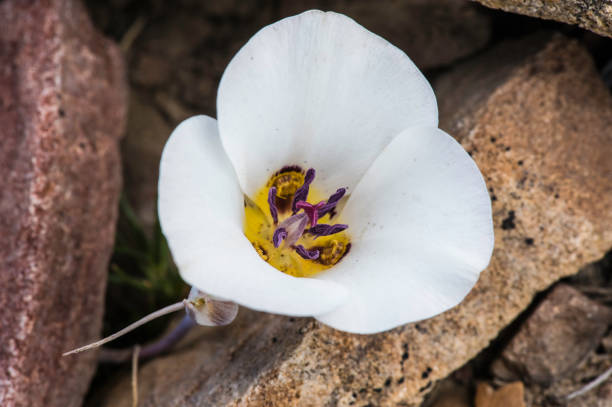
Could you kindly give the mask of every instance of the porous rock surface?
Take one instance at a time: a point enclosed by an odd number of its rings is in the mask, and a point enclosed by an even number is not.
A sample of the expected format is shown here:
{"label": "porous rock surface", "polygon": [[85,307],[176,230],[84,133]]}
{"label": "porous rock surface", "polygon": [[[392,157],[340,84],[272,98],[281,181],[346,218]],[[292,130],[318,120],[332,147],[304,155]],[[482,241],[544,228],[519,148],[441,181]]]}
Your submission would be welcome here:
{"label": "porous rock surface", "polygon": [[[191,406],[200,405],[233,406],[410,405],[420,402],[433,384],[475,356],[530,303],[535,294],[563,276],[577,272],[582,265],[600,258],[612,245],[612,196],[608,193],[612,180],[612,133],[612,97],[602,83],[587,52],[576,43],[561,36],[514,44],[510,66],[500,57],[505,47],[492,51],[442,77],[435,86],[439,101],[456,100],[457,104],[441,104],[441,127],[455,135],[473,156],[484,175],[491,192],[497,245],[490,264],[463,304],[432,319],[400,327],[386,333],[364,336],[338,332],[310,319],[298,319],[262,314],[242,309],[237,321],[227,328],[197,329],[170,355],[148,362],[139,373],[140,406]],[[105,391],[106,406],[131,406],[130,380],[127,376],[109,391]]]}
{"label": "porous rock surface", "polygon": [[96,364],[96,353],[62,358],[61,353],[96,338],[100,331],[107,266],[113,242],[120,182],[120,166],[118,143],[125,116],[125,91],[122,61],[117,49],[93,29],[86,12],[78,1],[59,0],[19,1],[6,0],[0,3],[0,144],[0,298],[0,404],[4,407],[29,406],[80,406]]}
{"label": "porous rock surface", "polygon": [[612,3],[608,0],[475,0],[482,4],[489,7],[540,18],[554,20],[570,24],[575,24],[604,36],[612,37]]}

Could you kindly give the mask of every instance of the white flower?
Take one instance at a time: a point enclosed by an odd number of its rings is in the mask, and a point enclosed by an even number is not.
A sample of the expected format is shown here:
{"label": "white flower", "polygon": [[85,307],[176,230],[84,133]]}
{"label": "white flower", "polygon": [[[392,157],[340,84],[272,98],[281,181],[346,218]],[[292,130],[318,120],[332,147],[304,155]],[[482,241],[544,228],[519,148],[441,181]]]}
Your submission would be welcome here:
{"label": "white flower", "polygon": [[[310,11],[269,25],[253,36],[228,65],[219,85],[217,104],[218,121],[206,116],[191,117],[179,125],[168,140],[161,161],[159,185],[159,217],[182,278],[200,290],[256,310],[295,316],[313,316],[333,328],[356,333],[373,333],[434,316],[458,304],[470,290],[489,261],[494,243],[490,200],[482,176],[471,158],[454,139],[438,128],[437,107],[433,91],[423,75],[402,51],[341,14]],[[292,199],[294,191],[304,181],[304,172],[293,168],[282,181],[272,177],[288,165],[317,170],[308,199]],[[347,193],[337,204],[335,216],[312,217],[341,186]],[[341,222],[349,227],[336,235],[317,237],[310,228],[319,221],[331,225]],[[282,197],[277,188],[289,188],[291,195],[284,203],[302,201],[300,208],[277,208]],[[279,268],[289,268],[286,274],[265,261],[262,256]],[[272,198],[272,208],[267,206],[267,193]],[[312,277],[293,277],[303,272]],[[279,210],[278,220],[271,213]]]}

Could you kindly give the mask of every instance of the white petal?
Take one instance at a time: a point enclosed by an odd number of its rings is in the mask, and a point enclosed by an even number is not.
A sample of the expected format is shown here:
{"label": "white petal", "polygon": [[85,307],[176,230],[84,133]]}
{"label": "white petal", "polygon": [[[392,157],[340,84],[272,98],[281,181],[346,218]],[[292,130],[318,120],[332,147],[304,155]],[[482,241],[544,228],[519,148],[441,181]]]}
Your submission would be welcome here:
{"label": "white petal", "polygon": [[219,140],[216,121],[207,116],[196,116],[182,122],[171,135],[163,151],[160,168],[159,191],[159,213],[162,229],[167,239],[175,261],[184,280],[206,293],[261,311],[300,316],[327,312],[341,304],[346,298],[346,290],[336,283],[312,279],[299,279],[280,272],[261,259],[243,234],[243,195],[238,185],[236,177]]}
{"label": "white petal", "polygon": [[264,184],[272,173],[287,165],[296,165],[317,170],[316,187],[328,196],[339,187],[353,187],[385,146],[405,128],[418,125],[437,126],[437,107],[434,94],[428,82],[405,53],[344,15],[314,10],[282,20],[262,29],[240,50],[227,67],[220,84],[217,103],[219,127],[223,145],[235,168],[243,191],[250,196]]}
{"label": "white petal", "polygon": [[475,163],[454,139],[438,128],[416,128],[407,130],[394,139],[377,159],[354,190],[341,214],[343,222],[348,223],[353,245],[348,255],[337,265],[318,277],[341,283],[349,287],[350,297],[347,303],[330,313],[317,317],[323,322],[335,328],[356,333],[373,333],[434,316],[456,305],[467,295],[491,257],[494,242],[490,199],[483,179]]}

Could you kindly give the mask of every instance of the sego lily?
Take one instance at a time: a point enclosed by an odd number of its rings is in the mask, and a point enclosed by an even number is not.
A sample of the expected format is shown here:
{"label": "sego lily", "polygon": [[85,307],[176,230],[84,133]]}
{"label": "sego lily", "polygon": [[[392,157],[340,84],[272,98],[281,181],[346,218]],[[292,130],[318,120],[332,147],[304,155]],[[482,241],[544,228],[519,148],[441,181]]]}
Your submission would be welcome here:
{"label": "sego lily", "polygon": [[310,11],[271,24],[255,34],[230,62],[219,84],[217,104],[218,121],[204,115],[184,120],[170,136],[161,159],[159,183],[159,213],[161,225],[183,279],[201,291],[256,310],[294,316],[311,316],[336,329],[357,333],[373,333],[434,316],[458,304],[472,288],[489,261],[494,244],[490,201],[483,178],[473,160],[453,138],[438,128],[436,99],[428,82],[406,54],[346,16],[332,12]]}
{"label": "sego lily", "polygon": [[205,116],[191,117],[180,124],[171,135],[161,157],[158,206],[161,225],[182,278],[194,287],[188,298],[151,314],[114,335],[65,354],[70,354],[97,347],[159,316],[182,309],[189,315],[171,334],[144,348],[141,355],[154,355],[175,343],[192,324],[223,325],[233,321],[239,304],[260,311],[295,316],[311,316],[336,329],[357,333],[374,333],[434,316],[456,305],[466,296],[491,258],[493,243],[491,204],[483,178],[473,160],[453,138],[438,128],[436,99],[428,82],[405,53],[342,14],[309,11],[262,28],[236,55],[225,70],[218,89],[218,120]]}

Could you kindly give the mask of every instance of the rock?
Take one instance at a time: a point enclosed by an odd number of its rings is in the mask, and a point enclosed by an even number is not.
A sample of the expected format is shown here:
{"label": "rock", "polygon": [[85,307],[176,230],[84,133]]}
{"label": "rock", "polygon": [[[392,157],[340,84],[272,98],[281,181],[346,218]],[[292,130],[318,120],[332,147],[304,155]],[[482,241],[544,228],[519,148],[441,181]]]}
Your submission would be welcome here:
{"label": "rock", "polygon": [[607,381],[609,382],[602,384],[600,388],[597,391],[597,395],[599,403],[598,404],[602,406],[607,405],[605,404],[610,405],[610,400],[612,400],[612,382]]}
{"label": "rock", "polygon": [[118,144],[125,116],[125,93],[123,63],[117,48],[94,30],[83,7],[78,1],[48,0],[33,2],[7,0],[0,3],[0,120],[2,127],[0,150],[0,295],[0,403],[3,407],[23,406],[80,406],[96,365],[96,352],[63,359],[61,353],[94,339],[100,334],[107,266],[113,243],[120,183],[120,164]]}
{"label": "rock", "polygon": [[[561,36],[517,44],[515,48],[522,51],[500,60],[499,49],[442,76],[436,87],[439,101],[457,100],[441,109],[441,124],[464,143],[482,170],[491,191],[497,244],[491,263],[462,305],[434,318],[377,335],[361,336],[336,331],[309,319],[295,319],[241,310],[237,322],[226,329],[199,329],[173,353],[143,365],[140,375],[141,406],[166,405],[264,406],[275,405],[409,405],[420,402],[436,381],[446,376],[484,349],[496,335],[529,305],[534,295],[560,278],[577,272],[581,266],[601,257],[612,245],[612,197],[608,190],[612,180],[612,134],[612,97],[603,85],[587,52],[575,42]],[[114,388],[105,390],[106,406],[131,406],[130,378],[126,376]]]}
{"label": "rock", "polygon": [[603,338],[602,339],[601,344],[605,352],[608,353],[612,354],[612,333],[609,334],[609,335]]}
{"label": "rock", "polygon": [[165,119],[163,114],[151,103],[152,99],[142,92],[134,89],[130,94],[129,111],[126,135],[121,146],[125,176],[126,192],[129,202],[133,204],[136,212],[146,229],[150,231],[155,222],[156,210],[157,182],[159,162],[163,148],[172,128]]}
{"label": "rock", "polygon": [[612,5],[607,1],[569,0],[557,0],[553,1],[547,0],[475,0],[488,7],[489,7],[540,18],[554,20],[570,24],[574,24],[604,36],[612,37]]}
{"label": "rock", "polygon": [[151,234],[155,223],[157,198],[157,183],[159,162],[163,148],[172,130],[174,125],[198,113],[185,107],[178,101],[167,94],[159,92],[154,95],[135,88],[130,94],[129,113],[126,135],[121,146],[123,158],[124,172],[128,201],[133,205],[137,215],[147,233]]}
{"label": "rock", "polygon": [[[552,382],[541,385],[532,382],[526,390],[526,398],[528,405],[539,406],[551,405],[551,401],[562,401],[559,405],[569,405],[596,407],[610,407],[612,398],[612,382],[608,380],[596,387],[574,398],[571,402],[563,401],[568,395],[580,390],[607,371],[612,365],[612,331],[608,330],[607,336],[603,337],[597,345],[572,369],[566,374]],[[610,304],[610,295],[612,291],[611,282],[612,250],[603,259],[585,267],[576,275],[564,280],[596,302]],[[593,341],[589,337],[586,342]],[[585,347],[581,343],[578,347]]]}
{"label": "rock", "polygon": [[[163,147],[173,128],[189,116],[200,113],[215,116],[217,86],[223,71],[233,55],[260,27],[266,24],[262,20],[271,21],[269,6],[265,6],[246,22],[238,24],[235,20],[240,17],[229,11],[227,2],[191,2],[182,0],[189,8],[189,12],[173,3],[168,2],[161,5],[160,18],[147,20],[141,34],[135,41],[130,51],[130,81],[132,85],[128,126],[122,149],[124,159],[126,190],[131,204],[142,221],[145,230],[151,230],[156,216],[157,184],[159,161]],[[241,14],[252,7],[245,2],[236,12]]]}
{"label": "rock", "polygon": [[428,396],[427,401],[425,401],[422,407],[469,407],[472,405],[471,401],[470,392],[467,386],[460,385],[451,379],[448,378],[437,383],[434,389]]}
{"label": "rock", "polygon": [[501,406],[508,407],[525,407],[524,394],[524,387],[522,382],[515,382],[504,386],[496,390],[492,388],[489,384],[482,382],[477,385],[475,400],[475,407],[497,407]]}
{"label": "rock", "polygon": [[525,390],[525,398],[528,406],[577,406],[600,407],[610,407],[612,398],[612,381],[608,380],[597,387],[573,399],[569,402],[565,401],[566,397],[570,394],[580,389],[608,370],[612,364],[612,354],[601,354],[597,348],[588,354],[573,370],[564,376],[548,385],[545,386],[534,383],[530,384]]}
{"label": "rock", "polygon": [[487,44],[491,36],[492,26],[489,16],[469,1],[445,0],[438,0],[434,2],[427,0],[410,0],[406,1],[388,0],[374,2],[366,0],[337,0],[332,2],[321,0],[303,0],[281,3],[281,16],[296,14],[305,10],[314,8],[335,11],[346,14],[371,31],[381,36],[406,52],[422,71],[443,66],[477,52]]}
{"label": "rock", "polygon": [[208,2],[199,2],[196,0],[197,5],[203,7],[207,15],[222,17],[234,16],[245,17],[252,15],[258,11],[261,7],[256,0],[231,0]]}
{"label": "rock", "polygon": [[504,374],[513,373],[515,379],[521,378],[546,386],[570,372],[598,345],[612,320],[612,309],[593,301],[569,285],[561,284],[553,289],[520,327],[518,332],[503,350],[501,356],[493,365],[493,372],[498,364],[504,365]]}

